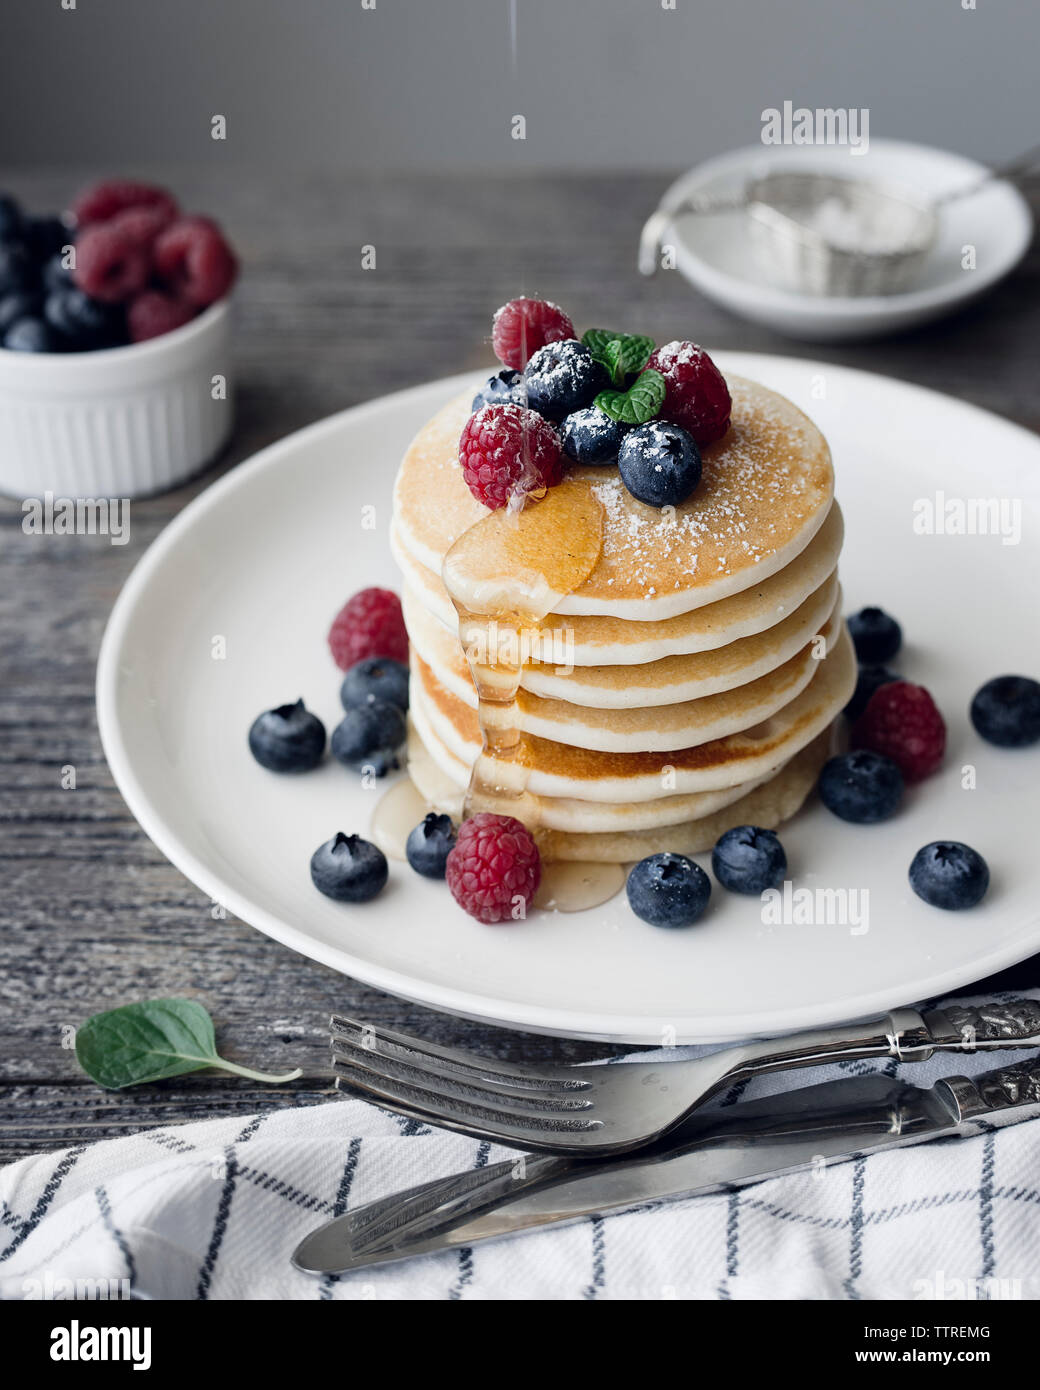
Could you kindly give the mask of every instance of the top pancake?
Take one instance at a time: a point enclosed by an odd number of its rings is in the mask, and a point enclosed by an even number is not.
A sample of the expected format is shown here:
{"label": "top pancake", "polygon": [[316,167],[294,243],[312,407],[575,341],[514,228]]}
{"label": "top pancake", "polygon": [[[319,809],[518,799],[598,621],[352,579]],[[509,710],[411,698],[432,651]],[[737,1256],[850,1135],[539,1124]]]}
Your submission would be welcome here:
{"label": "top pancake", "polygon": [[[638,665],[667,658],[717,650],[780,624],[834,573],[843,541],[843,520],[836,500],[808,545],[784,569],[723,600],[666,619],[643,621],[594,615],[552,616],[538,626],[546,636],[554,657],[562,642],[570,663],[576,666]],[[439,575],[410,556],[404,549],[392,525],[390,535],[391,550],[417,603],[435,617],[453,636],[458,634],[459,617]],[[539,650],[531,650],[531,662],[539,660]]]}
{"label": "top pancake", "polygon": [[[833,496],[833,471],[826,441],[810,420],[789,401],[756,383],[735,376],[727,379],[733,398],[732,425],[725,438],[704,450],[702,479],[688,500],[674,509],[656,509],[639,502],[625,490],[616,467],[570,467],[569,476],[588,480],[605,512],[603,548],[598,563],[584,585],[560,602],[554,612],[655,621],[685,613],[742,591],[781,570],[806,547],[827,516]],[[395,488],[394,515],[398,542],[412,558],[438,573],[449,546],[488,511],[470,494],[458,463],[456,445],[472,404],[468,395],[450,402],[421,430],[404,456]]]}

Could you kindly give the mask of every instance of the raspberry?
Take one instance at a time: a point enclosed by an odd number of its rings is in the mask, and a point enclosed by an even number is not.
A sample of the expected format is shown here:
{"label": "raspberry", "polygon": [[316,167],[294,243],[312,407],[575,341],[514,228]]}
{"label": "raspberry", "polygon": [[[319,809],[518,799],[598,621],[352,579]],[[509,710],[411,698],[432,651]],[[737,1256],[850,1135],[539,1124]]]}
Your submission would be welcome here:
{"label": "raspberry", "polygon": [[201,308],[213,303],[226,295],[237,276],[237,259],[216,224],[202,216],[177,220],[159,235],[154,246],[155,271],[164,284],[178,296]]}
{"label": "raspberry", "polygon": [[729,427],[732,402],[725,380],[713,361],[704,350],[692,342],[676,340],[656,349],[646,364],[663,375],[666,383],[666,396],[660,417],[683,427],[692,435],[699,446],[703,447],[723,437]]}
{"label": "raspberry", "polygon": [[108,225],[119,229],[127,234],[136,244],[150,249],[159,233],[173,220],[173,214],[163,206],[142,206],[127,209],[110,219]]}
{"label": "raspberry", "polygon": [[76,285],[92,298],[105,303],[118,303],[128,299],[145,287],[150,275],[151,259],[148,249],[137,242],[125,231],[111,223],[99,223],[87,227],[78,235],[75,244],[76,262],[74,277]]}
{"label": "raspberry", "polygon": [[79,195],[73,203],[72,210],[79,226],[106,221],[128,208],[146,206],[163,210],[168,221],[177,216],[178,208],[172,196],[162,188],[132,181],[111,179],[93,185]]}
{"label": "raspberry", "polygon": [[329,647],[338,666],[343,670],[348,670],[359,661],[369,657],[380,657],[408,664],[408,640],[398,596],[390,590],[373,587],[355,593],[335,617],[328,635]]}
{"label": "raspberry", "polygon": [[534,411],[512,403],[485,406],[470,417],[463,429],[459,445],[459,459],[465,481],[476,498],[492,510],[504,507],[513,495],[525,496],[531,492],[556,485],[562,479],[562,449],[558,435],[551,425]]}
{"label": "raspberry", "polygon": [[523,369],[535,351],[549,343],[577,337],[572,320],[556,305],[548,301],[526,298],[516,298],[497,310],[493,319],[492,343],[496,355],[505,366],[518,370]]}
{"label": "raspberry", "polygon": [[851,737],[853,747],[867,748],[891,759],[897,764],[908,782],[919,781],[935,771],[942,762],[946,741],[946,726],[928,690],[901,679],[881,685],[871,696],[862,715],[853,727]]}
{"label": "raspberry", "polygon": [[127,311],[127,326],[132,342],[139,342],[160,336],[182,326],[194,318],[197,311],[194,307],[162,291],[156,290],[145,290],[132,300]]}
{"label": "raspberry", "polygon": [[478,813],[462,823],[454,847],[447,857],[445,875],[449,889],[456,902],[470,915],[487,924],[523,918],[541,880],[541,865],[539,852],[530,831],[514,817]]}

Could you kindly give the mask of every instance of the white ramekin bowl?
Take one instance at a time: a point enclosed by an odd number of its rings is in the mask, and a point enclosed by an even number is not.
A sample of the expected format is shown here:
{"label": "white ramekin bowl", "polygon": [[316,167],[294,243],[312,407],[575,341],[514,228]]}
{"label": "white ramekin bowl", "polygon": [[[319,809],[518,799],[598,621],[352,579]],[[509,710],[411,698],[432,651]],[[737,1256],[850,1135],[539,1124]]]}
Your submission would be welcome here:
{"label": "white ramekin bowl", "polygon": [[60,497],[138,497],[165,491],[197,472],[217,454],[230,435],[233,421],[229,301],[225,298],[183,327],[142,343],[91,352],[60,354],[32,354],[0,349],[0,492],[22,499],[40,497],[48,492]]}

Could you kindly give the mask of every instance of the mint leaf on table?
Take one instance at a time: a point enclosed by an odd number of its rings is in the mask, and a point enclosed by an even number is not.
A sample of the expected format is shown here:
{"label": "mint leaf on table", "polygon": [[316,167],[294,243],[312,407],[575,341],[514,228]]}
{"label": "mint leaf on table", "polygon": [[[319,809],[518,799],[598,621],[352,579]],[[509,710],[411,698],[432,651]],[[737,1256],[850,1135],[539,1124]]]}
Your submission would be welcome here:
{"label": "mint leaf on table", "polygon": [[594,358],[607,369],[615,386],[623,387],[625,377],[640,371],[646,364],[655,346],[653,339],[644,335],[632,335],[596,328],[587,331],[583,336],[582,341]]}
{"label": "mint leaf on table", "polygon": [[638,425],[646,423],[658,414],[664,403],[667,385],[662,374],[653,369],[646,369],[627,391],[609,390],[598,393],[594,404],[612,419],[620,423]]}
{"label": "mint leaf on table", "polygon": [[299,1069],[280,1075],[259,1072],[222,1059],[216,1052],[214,1025],[206,1009],[193,1000],[166,998],[144,1001],[93,1015],[76,1032],[76,1056],[81,1067],[94,1082],[108,1089],[119,1089],[184,1074],[208,1067],[216,1067],[253,1080],[278,1084],[298,1078],[303,1072]]}

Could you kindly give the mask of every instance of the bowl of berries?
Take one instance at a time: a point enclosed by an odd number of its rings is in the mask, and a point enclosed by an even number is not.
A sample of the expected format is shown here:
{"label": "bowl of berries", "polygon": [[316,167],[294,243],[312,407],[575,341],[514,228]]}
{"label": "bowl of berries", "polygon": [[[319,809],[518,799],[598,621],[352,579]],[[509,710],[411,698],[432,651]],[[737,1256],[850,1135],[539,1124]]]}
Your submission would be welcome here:
{"label": "bowl of berries", "polygon": [[0,492],[23,498],[45,495],[138,497],[165,491],[198,471],[219,453],[232,428],[229,296],[238,272],[237,258],[217,224],[207,217],[184,214],[166,189],[129,181],[108,180],[84,190],[65,215],[30,215],[10,197],[0,193]]}

